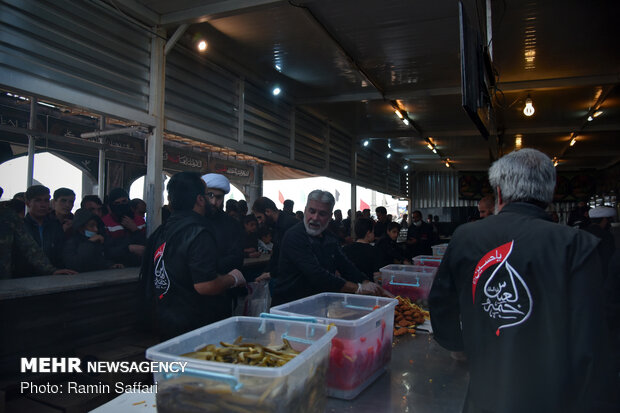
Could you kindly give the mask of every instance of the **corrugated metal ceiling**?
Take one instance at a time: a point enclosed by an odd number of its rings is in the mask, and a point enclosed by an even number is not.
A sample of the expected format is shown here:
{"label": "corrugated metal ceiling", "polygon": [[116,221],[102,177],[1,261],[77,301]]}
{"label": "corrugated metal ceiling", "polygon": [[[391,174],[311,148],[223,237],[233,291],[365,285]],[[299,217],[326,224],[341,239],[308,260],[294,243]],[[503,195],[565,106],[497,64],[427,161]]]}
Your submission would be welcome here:
{"label": "corrugated metal ceiling", "polygon": [[[159,21],[172,33],[180,23],[192,23],[183,41],[188,45],[197,34],[210,35],[213,59],[223,56],[240,64],[261,79],[266,87],[272,82],[284,82],[286,95],[310,111],[319,112],[360,139],[371,137],[390,143],[402,161],[410,161],[417,169],[434,170],[445,168],[438,156],[426,150],[420,138],[433,137],[443,155],[453,160],[456,167],[465,170],[485,170],[490,164],[489,152],[505,152],[514,149],[514,135],[522,134],[524,146],[535,146],[560,159],[559,169],[604,168],[620,161],[620,145],[613,140],[620,134],[620,104],[617,85],[620,81],[620,49],[616,46],[620,33],[620,3],[616,1],[593,1],[491,0],[493,65],[499,81],[495,107],[499,129],[489,142],[482,138],[462,109],[460,87],[459,14],[455,0],[415,1],[389,0],[314,0],[294,2],[267,0],[191,1],[107,0],[136,18],[151,25]],[[471,24],[483,30],[486,20],[486,2],[482,0],[464,0]],[[423,134],[403,125],[394,115],[392,103],[397,99]],[[528,93],[534,101],[535,115],[527,119],[521,112]],[[605,113],[593,122],[587,122],[586,117],[598,104]],[[567,147],[572,133],[581,134],[575,147]]]}

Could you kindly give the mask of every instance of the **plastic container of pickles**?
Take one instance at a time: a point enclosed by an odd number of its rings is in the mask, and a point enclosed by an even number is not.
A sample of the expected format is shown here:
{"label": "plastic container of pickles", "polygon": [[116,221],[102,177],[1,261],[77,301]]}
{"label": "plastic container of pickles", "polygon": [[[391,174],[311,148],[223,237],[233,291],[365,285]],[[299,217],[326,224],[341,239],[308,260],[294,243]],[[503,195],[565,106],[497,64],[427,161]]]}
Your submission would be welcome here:
{"label": "plastic container of pickles", "polygon": [[[337,328],[310,322],[249,317],[232,317],[176,337],[147,349],[146,359],[164,362],[180,361],[188,363],[182,373],[154,373],[154,380],[159,385],[156,398],[158,412],[219,411],[252,412],[315,412],[324,410],[326,402],[325,384],[332,338],[337,334]],[[240,335],[245,343],[255,343],[265,346],[277,346],[282,344],[284,339],[289,342],[292,348],[300,353],[281,367],[266,367],[208,361],[181,356],[198,350],[209,344],[220,345],[220,342],[233,343]]]}

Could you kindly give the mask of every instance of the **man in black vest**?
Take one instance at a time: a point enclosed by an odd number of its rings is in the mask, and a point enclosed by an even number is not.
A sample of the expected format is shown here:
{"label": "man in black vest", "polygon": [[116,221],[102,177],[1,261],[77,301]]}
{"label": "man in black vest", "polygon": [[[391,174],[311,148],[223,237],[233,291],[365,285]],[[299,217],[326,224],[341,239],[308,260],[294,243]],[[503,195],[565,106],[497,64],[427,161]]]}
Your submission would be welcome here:
{"label": "man in black vest", "polygon": [[551,222],[545,208],[553,199],[556,175],[552,161],[545,154],[533,149],[521,149],[505,156],[494,163],[489,170],[489,180],[495,191],[498,214],[458,227],[449,244],[433,284],[429,298],[431,320],[436,341],[448,350],[465,352],[470,370],[470,381],[464,412],[473,412],[592,412],[607,411],[604,407],[610,394],[608,385],[614,383],[610,365],[607,328],[602,307],[602,283],[600,259],[597,251],[598,239],[586,232]]}
{"label": "man in black vest", "polygon": [[213,213],[213,208],[208,201],[207,189],[199,174],[191,172],[182,172],[173,176],[167,186],[170,204],[173,212],[169,219],[152,234],[147,243],[141,277],[143,286],[154,307],[155,326],[162,338],[169,338],[228,317],[233,313],[231,299],[226,293],[230,288],[245,284],[245,280],[241,272],[235,269],[223,275],[217,272],[218,253],[214,231],[205,216]]}

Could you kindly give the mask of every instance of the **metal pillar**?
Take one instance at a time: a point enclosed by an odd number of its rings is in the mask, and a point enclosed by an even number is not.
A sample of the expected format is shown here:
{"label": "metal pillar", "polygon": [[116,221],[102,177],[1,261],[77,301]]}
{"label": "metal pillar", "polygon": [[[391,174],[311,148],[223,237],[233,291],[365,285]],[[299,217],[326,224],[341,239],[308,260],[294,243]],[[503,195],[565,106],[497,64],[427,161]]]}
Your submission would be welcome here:
{"label": "metal pillar", "polygon": [[357,192],[356,189],[357,185],[355,183],[351,183],[351,221],[350,235],[355,239],[355,233],[354,231],[356,216],[357,207],[356,209]]}
{"label": "metal pillar", "polygon": [[147,172],[145,180],[145,200],[147,207],[147,234],[151,234],[161,223],[162,194],[163,146],[164,116],[165,82],[165,58],[164,49],[166,43],[164,39],[165,33],[162,29],[157,29],[157,35],[153,36],[151,43],[150,82],[149,107],[149,114],[155,118],[155,126],[147,141]]}
{"label": "metal pillar", "polygon": [[[34,167],[35,143],[35,137],[29,134],[28,139],[28,149],[27,172],[27,181],[26,186],[27,188],[33,185]],[[37,102],[37,98],[31,96],[30,101],[30,115],[28,129],[33,130],[37,129],[36,128]]]}
{"label": "metal pillar", "polygon": [[[105,166],[106,158],[105,149],[101,148],[98,153],[98,185],[97,194],[102,201],[104,200],[105,192]],[[105,130],[106,120],[105,116],[100,116],[100,130]],[[103,143],[103,138],[101,138],[99,143]]]}

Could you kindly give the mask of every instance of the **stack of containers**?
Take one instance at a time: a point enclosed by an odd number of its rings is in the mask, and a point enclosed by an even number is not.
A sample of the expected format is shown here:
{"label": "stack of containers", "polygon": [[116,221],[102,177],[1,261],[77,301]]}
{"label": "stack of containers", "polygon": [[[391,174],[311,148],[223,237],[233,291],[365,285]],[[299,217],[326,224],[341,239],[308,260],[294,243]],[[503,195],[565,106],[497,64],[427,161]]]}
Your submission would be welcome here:
{"label": "stack of containers", "polygon": [[[154,379],[158,386],[156,398],[158,412],[218,411],[305,412],[323,411],[326,404],[325,385],[331,341],[337,333],[337,329],[315,323],[247,317],[233,317],[202,327],[149,348],[146,353],[146,359],[163,362],[188,362],[182,373],[154,373]],[[302,352],[281,367],[265,367],[207,361],[180,356],[198,350],[209,344],[220,346],[220,341],[233,343],[241,335],[244,343],[255,343],[265,346],[280,346],[285,338],[293,349]]]}
{"label": "stack of containers", "polygon": [[437,271],[437,267],[429,266],[391,264],[380,269],[383,288],[395,295],[403,297],[407,297],[414,301],[427,299],[435,276]]}
{"label": "stack of containers", "polygon": [[327,395],[349,400],[354,398],[384,372],[391,358],[394,312],[397,300],[388,298],[337,293],[323,293],[271,308],[270,313],[285,316],[307,316],[315,318],[317,322],[325,325],[334,324],[338,329],[338,334],[332,341],[327,379]]}
{"label": "stack of containers", "polygon": [[441,244],[435,245],[431,247],[433,251],[433,256],[442,257],[444,255],[448,245],[448,243],[445,243]]}
{"label": "stack of containers", "polygon": [[439,267],[442,259],[442,257],[433,256],[429,255],[421,255],[414,257],[412,260],[413,265],[418,266],[424,266]]}

